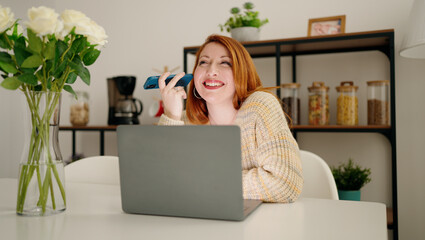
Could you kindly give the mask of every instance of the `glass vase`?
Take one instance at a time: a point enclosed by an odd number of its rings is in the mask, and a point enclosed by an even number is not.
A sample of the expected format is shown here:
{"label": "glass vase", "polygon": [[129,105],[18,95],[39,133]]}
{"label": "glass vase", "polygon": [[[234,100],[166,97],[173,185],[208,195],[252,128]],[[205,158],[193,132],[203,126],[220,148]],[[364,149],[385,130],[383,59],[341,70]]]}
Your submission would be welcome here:
{"label": "glass vase", "polygon": [[24,91],[25,125],[25,142],[20,164],[19,169],[17,204],[16,210],[18,215],[33,216],[41,216],[50,215],[62,212],[66,209],[66,202],[64,176],[64,165],[58,142],[58,136],[60,115],[61,97],[61,92],[56,92]]}

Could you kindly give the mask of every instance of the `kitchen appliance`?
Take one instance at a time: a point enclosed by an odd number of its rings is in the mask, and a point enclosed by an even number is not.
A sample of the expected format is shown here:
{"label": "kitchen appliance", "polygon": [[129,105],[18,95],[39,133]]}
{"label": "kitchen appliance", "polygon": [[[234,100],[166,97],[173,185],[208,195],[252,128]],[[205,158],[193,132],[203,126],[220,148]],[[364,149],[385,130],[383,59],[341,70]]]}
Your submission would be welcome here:
{"label": "kitchen appliance", "polygon": [[132,96],[135,88],[136,82],[136,76],[115,76],[117,77],[107,78],[108,90],[109,105],[108,120],[108,125],[135,124],[139,124],[138,116],[142,113],[143,105],[141,101],[137,99]]}

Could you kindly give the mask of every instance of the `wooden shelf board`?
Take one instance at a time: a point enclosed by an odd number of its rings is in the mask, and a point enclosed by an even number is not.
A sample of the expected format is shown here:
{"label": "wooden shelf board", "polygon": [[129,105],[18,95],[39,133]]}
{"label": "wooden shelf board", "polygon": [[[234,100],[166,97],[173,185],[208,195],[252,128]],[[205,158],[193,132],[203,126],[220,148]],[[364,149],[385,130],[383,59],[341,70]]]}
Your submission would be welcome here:
{"label": "wooden shelf board", "polygon": [[117,126],[118,125],[92,125],[88,126],[61,126],[60,125],[59,130],[75,130],[90,131],[103,130],[108,131],[112,131],[116,130]]}
{"label": "wooden shelf board", "polygon": [[[277,39],[260,41],[242,42],[245,47],[252,57],[272,56],[276,56],[276,45],[280,46],[280,51],[281,56],[296,54],[304,54],[325,53],[351,51],[374,50],[389,47],[389,35],[394,33],[394,29],[387,29],[385,30],[347,33],[332,35],[308,37],[304,37],[281,39]],[[184,51],[194,55],[201,46],[191,46],[189,47],[184,47]]]}
{"label": "wooden shelf board", "polygon": [[345,130],[349,129],[356,130],[387,130],[391,129],[391,126],[373,125],[359,125],[355,126],[339,125],[319,125],[321,126],[313,125],[294,125],[290,128],[296,130],[327,130],[334,129],[339,130],[337,129]]}

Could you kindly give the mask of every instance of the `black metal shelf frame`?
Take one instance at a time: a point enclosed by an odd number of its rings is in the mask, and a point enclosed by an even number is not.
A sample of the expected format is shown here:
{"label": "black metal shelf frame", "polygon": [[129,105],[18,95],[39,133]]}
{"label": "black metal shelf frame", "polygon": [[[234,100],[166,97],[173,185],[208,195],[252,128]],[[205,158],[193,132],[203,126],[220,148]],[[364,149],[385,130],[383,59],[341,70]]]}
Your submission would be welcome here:
{"label": "black metal shelf frame", "polygon": [[[389,61],[390,71],[390,115],[391,126],[387,129],[355,129],[347,128],[327,129],[315,128],[294,129],[294,137],[299,132],[369,132],[382,134],[388,139],[391,145],[392,186],[393,230],[393,239],[398,240],[398,216],[397,183],[397,164],[396,137],[395,80],[394,30],[381,30],[379,31],[354,33],[329,36],[297,38],[298,39],[280,39],[267,41],[249,42],[242,43],[253,58],[275,58],[276,72],[276,86],[281,85],[281,57],[291,56],[292,60],[292,70],[293,82],[297,82],[296,70],[297,68],[296,64],[297,56],[306,55],[353,52],[368,51],[379,51],[385,54]],[[183,68],[186,73],[187,70],[188,54],[195,54],[199,47],[188,47],[184,49],[183,59],[184,63]],[[280,99],[280,88],[276,92]],[[307,49],[303,50],[301,49],[308,45]],[[313,45],[322,45],[316,48]],[[331,45],[323,45],[323,44],[332,43]],[[271,47],[275,50],[270,51]],[[284,49],[288,46],[288,50]],[[337,46],[341,44],[344,46]],[[266,50],[262,52],[261,49]]]}
{"label": "black metal shelf frame", "polygon": [[105,155],[105,132],[117,131],[116,130],[116,126],[115,128],[101,127],[92,127],[88,128],[84,127],[60,127],[61,132],[62,131],[71,131],[72,133],[72,157],[76,156],[76,132],[78,131],[91,132],[99,132],[99,147],[100,145],[99,153],[101,156]]}

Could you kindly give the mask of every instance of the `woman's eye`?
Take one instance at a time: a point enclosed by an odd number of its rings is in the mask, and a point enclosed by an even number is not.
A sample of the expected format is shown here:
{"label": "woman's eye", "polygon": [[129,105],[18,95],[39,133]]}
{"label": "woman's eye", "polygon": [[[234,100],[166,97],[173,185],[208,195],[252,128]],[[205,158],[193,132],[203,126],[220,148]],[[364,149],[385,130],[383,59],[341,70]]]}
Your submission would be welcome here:
{"label": "woman's eye", "polygon": [[199,65],[201,65],[206,64],[206,61],[199,61]]}
{"label": "woman's eye", "polygon": [[224,61],[220,64],[226,64],[224,65],[232,66],[232,64],[231,63],[227,61]]}

